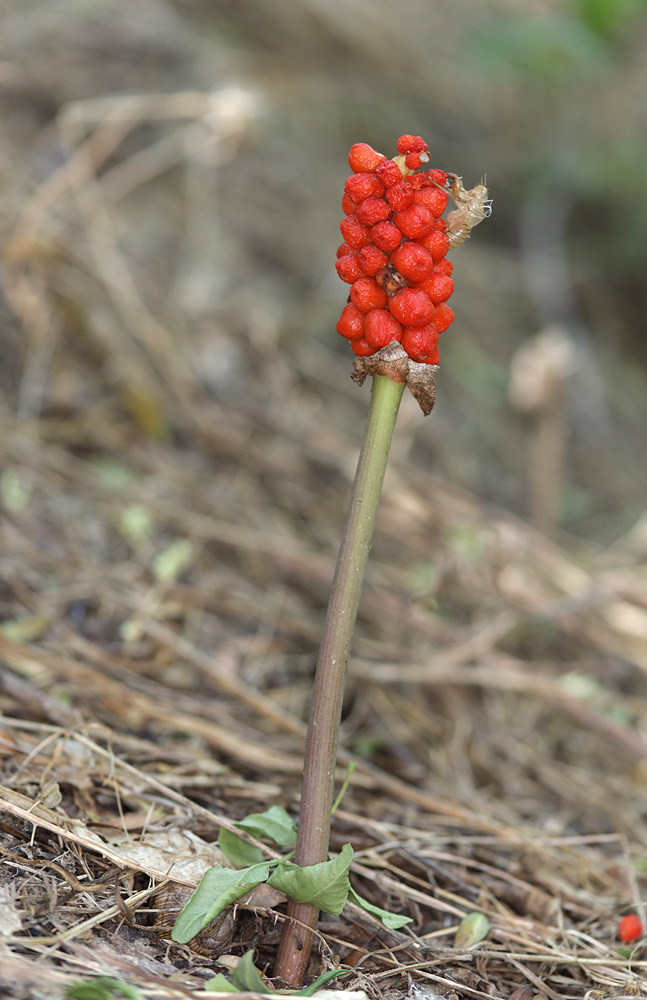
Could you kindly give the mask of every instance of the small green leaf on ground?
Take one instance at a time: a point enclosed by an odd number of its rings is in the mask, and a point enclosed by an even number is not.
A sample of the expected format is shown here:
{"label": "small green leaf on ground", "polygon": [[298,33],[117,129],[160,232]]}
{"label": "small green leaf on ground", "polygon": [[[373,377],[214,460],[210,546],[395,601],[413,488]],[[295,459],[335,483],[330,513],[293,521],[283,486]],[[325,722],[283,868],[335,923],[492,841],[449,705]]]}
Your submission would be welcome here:
{"label": "small green leaf on ground", "polygon": [[194,557],[194,547],[188,539],[177,539],[154,558],[151,569],[156,580],[161,583],[174,583],[190,565]]}
{"label": "small green leaf on ground", "polygon": [[412,918],[400,914],[396,914],[385,910],[371,903],[360,896],[351,888],[349,894],[349,901],[353,902],[369,913],[381,920],[385,927],[394,930],[412,922]]}
{"label": "small green leaf on ground", "polygon": [[238,993],[242,991],[232,984],[222,973],[219,973],[204,983],[204,990],[208,992],[231,993]]}
{"label": "small green leaf on ground", "polygon": [[129,998],[129,1000],[144,1000],[140,991],[135,987],[118,979],[110,977],[98,977],[87,982],[76,984],[68,988],[66,995],[70,1000],[115,1000],[122,997]]}
{"label": "small green leaf on ground", "polygon": [[458,949],[467,949],[473,946],[485,938],[489,931],[490,927],[489,919],[482,913],[478,912],[472,912],[463,918],[456,933],[454,941],[454,947]]}
{"label": "small green leaf on ground", "polygon": [[218,845],[230,863],[238,867],[244,867],[262,863],[264,859],[264,855],[260,848],[248,843],[231,831],[221,827],[219,832],[218,841]]}
{"label": "small green leaf on ground", "polygon": [[292,847],[296,842],[296,827],[290,815],[280,806],[273,806],[263,812],[250,814],[234,825],[260,838],[264,837],[284,847]]}
{"label": "small green leaf on ground", "polygon": [[254,965],[254,951],[252,950],[245,953],[241,958],[232,976],[232,982],[239,990],[248,992],[261,993],[270,993],[273,991],[265,983]]}
{"label": "small green leaf on ground", "polygon": [[242,992],[230,982],[222,973],[219,973],[204,983],[204,990],[208,992],[231,993]]}
{"label": "small green leaf on ground", "polygon": [[310,904],[325,912],[335,915],[340,914],[348,897],[350,886],[348,874],[353,855],[351,844],[346,844],[336,859],[311,866],[281,865],[268,881],[271,886],[284,892],[293,900]]}
{"label": "small green leaf on ground", "polygon": [[262,882],[267,881],[270,867],[268,863],[251,866],[241,871],[225,868],[219,865],[207,870],[197,888],[180,912],[172,931],[171,938],[178,943],[187,943],[228,906],[249,890]]}
{"label": "small green leaf on ground", "polygon": [[296,992],[295,995],[308,997],[313,995],[321,987],[331,980],[343,974],[347,970],[340,969],[335,970],[330,970],[322,974],[310,985]]}

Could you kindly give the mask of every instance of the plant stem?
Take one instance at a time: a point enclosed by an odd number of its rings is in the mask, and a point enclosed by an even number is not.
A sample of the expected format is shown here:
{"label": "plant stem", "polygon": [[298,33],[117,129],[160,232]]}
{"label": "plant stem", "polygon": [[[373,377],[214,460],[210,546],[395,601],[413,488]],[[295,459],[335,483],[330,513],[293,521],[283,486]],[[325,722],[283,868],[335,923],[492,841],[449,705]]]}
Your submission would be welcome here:
{"label": "plant stem", "polygon": [[[298,835],[295,860],[302,867],[327,861],[338,740],[347,665],[381,490],[395,423],[404,385],[385,376],[374,375],[368,420],[352,491],[324,626],[315,677],[305,751]],[[290,901],[274,972],[292,986],[301,986],[309,960],[319,911],[309,904]]]}

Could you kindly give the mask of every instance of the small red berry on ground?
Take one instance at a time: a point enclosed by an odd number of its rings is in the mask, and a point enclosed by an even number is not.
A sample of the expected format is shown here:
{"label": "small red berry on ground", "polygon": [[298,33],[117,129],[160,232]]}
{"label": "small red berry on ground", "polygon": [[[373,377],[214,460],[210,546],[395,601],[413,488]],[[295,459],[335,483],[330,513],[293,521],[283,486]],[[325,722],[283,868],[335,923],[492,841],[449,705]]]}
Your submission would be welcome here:
{"label": "small red berry on ground", "polygon": [[644,934],[644,929],[640,918],[635,914],[628,914],[620,920],[618,927],[618,936],[623,943],[632,943],[640,939]]}

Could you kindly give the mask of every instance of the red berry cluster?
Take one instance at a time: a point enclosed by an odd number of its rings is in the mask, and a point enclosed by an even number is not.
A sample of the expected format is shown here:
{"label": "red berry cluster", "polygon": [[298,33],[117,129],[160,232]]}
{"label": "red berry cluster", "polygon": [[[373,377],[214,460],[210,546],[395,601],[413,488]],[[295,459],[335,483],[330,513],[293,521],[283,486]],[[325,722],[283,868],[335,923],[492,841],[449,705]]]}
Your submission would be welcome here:
{"label": "red berry cluster", "polygon": [[388,159],[364,143],[352,145],[348,160],[354,174],[346,180],[342,205],[345,217],[340,226],[344,241],[338,249],[336,268],[341,279],[351,285],[350,296],[337,324],[336,330],[350,341],[353,352],[360,357],[370,356],[393,341],[398,341],[413,361],[435,365],[439,363],[438,340],[455,316],[446,303],[453,291],[452,264],[445,259],[450,244],[445,232],[447,224],[441,217],[448,204],[448,195],[443,189],[448,176],[440,169],[412,173],[429,160],[428,145],[419,137],[404,134],[397,142],[397,157]]}

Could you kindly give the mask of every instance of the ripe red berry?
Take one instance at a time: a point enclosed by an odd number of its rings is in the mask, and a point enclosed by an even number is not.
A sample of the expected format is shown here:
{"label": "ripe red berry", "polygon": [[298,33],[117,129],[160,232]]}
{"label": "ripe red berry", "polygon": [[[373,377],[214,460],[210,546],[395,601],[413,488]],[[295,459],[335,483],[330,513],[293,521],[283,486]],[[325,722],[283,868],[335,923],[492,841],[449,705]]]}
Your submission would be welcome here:
{"label": "ripe red berry", "polygon": [[428,144],[419,136],[414,136],[406,134],[400,137],[397,142],[397,150],[399,154],[418,153],[428,150]]}
{"label": "ripe red berry", "polygon": [[378,350],[395,340],[399,341],[402,335],[402,327],[393,317],[387,309],[375,309],[366,314],[364,325],[364,336],[368,343]]}
{"label": "ripe red berry", "polygon": [[414,192],[414,203],[423,205],[428,208],[431,213],[434,217],[440,217],[447,207],[449,199],[447,193],[436,187],[425,187]]}
{"label": "ripe red berry", "polygon": [[386,198],[390,206],[396,211],[404,209],[413,204],[414,198],[414,189],[412,184],[402,179],[399,183],[395,184],[386,191]]}
{"label": "ripe red berry", "polygon": [[402,235],[398,227],[391,222],[384,221],[379,223],[370,229],[370,237],[375,245],[380,249],[387,252],[393,251],[401,242]]}
{"label": "ripe red berry", "polygon": [[434,270],[432,273],[436,273],[448,275],[451,275],[454,267],[453,263],[446,258],[443,259],[434,264]]}
{"label": "ripe red berry", "polygon": [[433,365],[439,365],[440,361],[439,351],[437,347],[431,353],[424,361],[423,363]]}
{"label": "ripe red berry", "polygon": [[350,342],[353,352],[356,356],[365,357],[374,354],[376,350],[372,345],[370,345],[366,339],[362,337],[361,339],[353,340]]}
{"label": "ripe red berry", "polygon": [[339,258],[347,254],[352,252],[352,247],[344,241],[338,248],[336,252],[336,257]]}
{"label": "ripe red berry", "polygon": [[430,158],[429,153],[425,151],[422,152],[408,153],[405,158],[405,164],[408,169],[415,170],[423,164],[428,162]]}
{"label": "ripe red berry", "polygon": [[388,256],[371,243],[359,250],[358,257],[358,262],[364,274],[373,277],[388,264]]}
{"label": "ripe red berry", "polygon": [[350,166],[354,173],[373,172],[386,157],[372,148],[368,143],[357,143],[352,146],[349,152],[348,161]]}
{"label": "ripe red berry", "polygon": [[349,340],[356,340],[363,337],[364,329],[364,315],[353,303],[348,303],[344,308],[336,325],[336,331]]}
{"label": "ripe red berry", "polygon": [[389,310],[396,319],[405,326],[417,327],[425,325],[432,319],[434,312],[434,306],[430,298],[421,288],[405,288],[393,295],[390,299],[388,305]]}
{"label": "ripe red berry", "polygon": [[402,337],[402,345],[411,359],[417,362],[421,362],[427,359],[432,352],[437,348],[438,342],[438,332],[433,324],[425,324],[427,325],[416,327],[407,327],[403,330]]}
{"label": "ripe red berry", "polygon": [[438,230],[434,229],[419,241],[420,245],[426,248],[431,254],[433,259],[436,264],[444,258],[449,249],[449,240],[445,233]]}
{"label": "ripe red berry", "polygon": [[446,301],[452,295],[454,284],[452,278],[447,275],[440,273],[432,273],[430,276],[420,283],[420,287],[429,297],[435,305]]}
{"label": "ripe red berry", "polygon": [[382,197],[385,192],[385,186],[375,173],[361,173],[350,176],[346,181],[344,188],[345,194],[357,204],[369,197]]}
{"label": "ripe red berry", "polygon": [[355,212],[357,208],[356,204],[348,195],[344,194],[341,204],[342,209],[345,215],[349,215]]}
{"label": "ripe red berry", "polygon": [[390,219],[391,215],[391,210],[385,201],[380,198],[369,197],[364,200],[357,209],[356,216],[360,223],[369,227],[377,224],[378,222]]}
{"label": "ripe red berry", "polygon": [[337,261],[335,266],[338,274],[341,280],[349,284],[353,284],[358,278],[363,277],[365,273],[361,267],[358,257],[357,251],[340,257]]}
{"label": "ripe red berry", "polygon": [[618,936],[623,943],[631,943],[639,939],[644,935],[644,931],[642,923],[639,917],[635,914],[628,914],[620,920],[618,927]]}
{"label": "ripe red berry", "polygon": [[361,225],[354,215],[350,215],[343,219],[340,225],[340,229],[345,242],[349,244],[353,249],[359,249],[372,241],[368,229]]}
{"label": "ripe red berry", "polygon": [[387,304],[387,293],[377,283],[373,278],[367,277],[361,277],[352,284],[350,295],[352,303],[363,312],[367,312],[374,309],[381,309]]}
{"label": "ripe red berry", "polygon": [[433,168],[428,171],[428,176],[432,182],[441,186],[445,186],[447,179],[447,174],[443,171],[437,168]]}
{"label": "ripe red berry", "polygon": [[405,237],[415,240],[425,236],[431,230],[433,223],[433,217],[429,211],[425,206],[414,204],[403,210],[396,212],[393,221],[397,227]]}
{"label": "ripe red berry", "polygon": [[434,262],[431,252],[414,242],[404,242],[391,254],[391,261],[399,273],[409,280],[415,282],[419,282],[425,279],[432,271]]}
{"label": "ripe red berry", "polygon": [[435,327],[439,334],[445,332],[454,319],[454,314],[452,309],[444,303],[440,303],[435,310],[433,318],[433,326]]}
{"label": "ripe red berry", "polygon": [[387,189],[400,182],[403,176],[399,166],[391,160],[385,160],[376,168],[375,173],[384,184]]}

